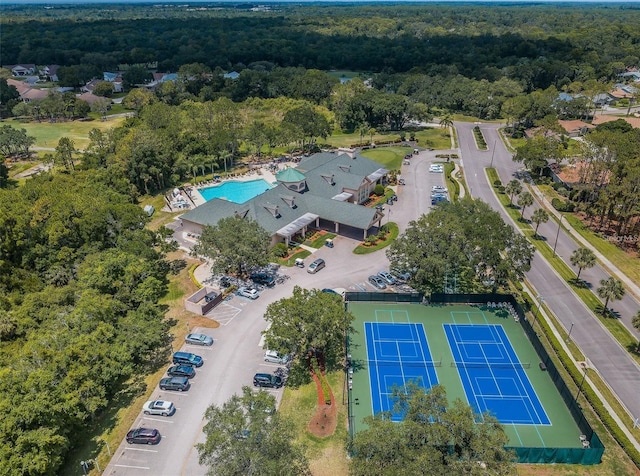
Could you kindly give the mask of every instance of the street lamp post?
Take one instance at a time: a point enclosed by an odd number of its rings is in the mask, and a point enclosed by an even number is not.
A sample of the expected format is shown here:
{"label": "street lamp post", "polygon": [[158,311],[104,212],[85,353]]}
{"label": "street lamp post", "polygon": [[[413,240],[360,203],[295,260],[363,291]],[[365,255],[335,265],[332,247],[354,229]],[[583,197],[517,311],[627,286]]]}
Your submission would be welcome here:
{"label": "street lamp post", "polygon": [[558,241],[563,216],[564,215],[560,214],[560,219],[558,223],[558,227],[557,231],[554,245],[553,250],[553,257],[557,256],[556,255],[556,249]]}
{"label": "street lamp post", "polygon": [[578,390],[574,399],[576,402],[577,404],[577,400],[580,393],[583,385],[586,378],[587,369],[585,366],[583,377],[580,384],[578,388]]}
{"label": "street lamp post", "polygon": [[565,341],[569,342],[571,333],[574,325],[574,322],[571,322],[571,324],[570,328],[567,338],[567,340]]}
{"label": "street lamp post", "polygon": [[493,166],[493,162],[495,154],[496,147],[497,143],[497,138],[494,142],[494,144],[492,154],[490,165],[490,168],[494,167]]}
{"label": "street lamp post", "polygon": [[544,298],[540,295],[539,294],[536,298],[538,301],[538,306],[536,311],[534,314],[534,326],[540,313],[542,303],[544,302]]}

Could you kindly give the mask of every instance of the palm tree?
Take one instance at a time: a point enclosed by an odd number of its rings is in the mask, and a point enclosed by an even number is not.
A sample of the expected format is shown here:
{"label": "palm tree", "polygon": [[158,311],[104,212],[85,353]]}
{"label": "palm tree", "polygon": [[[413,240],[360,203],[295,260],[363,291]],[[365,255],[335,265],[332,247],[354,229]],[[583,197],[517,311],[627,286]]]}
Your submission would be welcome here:
{"label": "palm tree", "polygon": [[570,260],[571,264],[578,267],[579,269],[576,279],[576,281],[579,280],[580,272],[585,268],[589,268],[593,267],[596,263],[596,257],[594,253],[590,249],[586,248],[577,248],[572,254]]}
{"label": "palm tree", "polygon": [[[640,309],[632,319],[632,324],[634,328],[640,331]],[[636,352],[640,352],[640,340],[639,338]]]}
{"label": "palm tree", "polygon": [[453,126],[453,118],[451,114],[447,112],[440,120],[440,126],[447,129]]}
{"label": "palm tree", "polygon": [[521,220],[524,216],[524,212],[526,208],[534,203],[534,200],[532,195],[528,192],[523,192],[519,197],[517,202],[520,207],[521,207],[522,211],[521,216]]}
{"label": "palm tree", "polygon": [[535,232],[534,231],[535,236],[538,236],[538,229],[541,223],[546,223],[549,219],[549,215],[547,211],[541,208],[537,208],[534,212],[531,217],[532,222],[536,223]]}
{"label": "palm tree", "polygon": [[369,128],[368,124],[364,123],[363,123],[358,126],[358,132],[360,136],[360,139],[359,144],[363,144],[363,138],[367,133],[368,135]]}
{"label": "palm tree", "polygon": [[600,283],[601,286],[597,289],[597,293],[600,298],[605,299],[603,313],[607,314],[608,310],[608,304],[610,300],[620,300],[625,294],[625,290],[621,281],[613,277],[609,277],[611,278],[601,280]]}
{"label": "palm tree", "polygon": [[371,127],[368,132],[369,132],[370,138],[370,144],[374,146],[373,137],[377,132],[377,131],[375,128]]}
{"label": "palm tree", "polygon": [[519,195],[522,191],[522,186],[520,181],[516,179],[514,179],[509,182],[505,188],[505,192],[509,195],[510,199],[510,206],[514,205],[513,204],[513,199],[514,195]]}

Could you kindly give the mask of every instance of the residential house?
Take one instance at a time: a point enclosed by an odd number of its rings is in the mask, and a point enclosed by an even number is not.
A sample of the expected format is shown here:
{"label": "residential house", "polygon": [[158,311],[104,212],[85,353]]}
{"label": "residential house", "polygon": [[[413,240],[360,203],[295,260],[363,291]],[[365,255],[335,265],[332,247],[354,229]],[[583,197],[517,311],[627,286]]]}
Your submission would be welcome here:
{"label": "residential house", "polygon": [[57,72],[60,66],[56,65],[48,65],[42,67],[39,72],[40,76],[51,82],[58,82],[59,78],[58,79]]}
{"label": "residential house", "polygon": [[150,89],[154,89],[158,86],[166,82],[170,82],[170,81],[174,82],[178,80],[178,76],[177,73],[163,73],[153,72],[153,80],[149,83],[145,84],[144,87]]}
{"label": "residential house", "polygon": [[622,119],[623,120],[628,123],[635,128],[640,128],[640,117],[630,116],[625,116],[621,117],[621,116],[610,115],[602,114],[604,115],[599,115],[593,118],[592,124],[596,126],[604,123]]}
{"label": "residential house", "polygon": [[223,74],[223,78],[227,79],[236,80],[240,75],[238,72],[234,71],[231,72]]}
{"label": "residential house", "polygon": [[95,95],[91,92],[85,92],[77,96],[78,99],[86,101],[89,105],[93,105],[96,101],[100,100],[104,100],[106,98],[99,96]]}
{"label": "residential house", "polygon": [[214,199],[180,216],[183,231],[200,234],[204,225],[214,225],[223,218],[235,216],[252,218],[271,234],[273,244],[280,242],[288,243],[299,234],[303,239],[310,226],[353,236],[360,236],[365,239],[373,227],[379,227],[384,216],[382,210],[364,206],[376,185],[386,182],[388,171],[372,160],[353,153],[327,152],[304,158],[295,169],[291,168],[283,170],[276,175],[277,185],[245,203],[239,204],[220,199]]}
{"label": "residential house", "polygon": [[20,77],[33,75],[37,75],[37,69],[35,64],[18,64],[16,65],[6,65],[2,67],[8,69],[9,69],[14,77]]}
{"label": "residential house", "polygon": [[584,122],[579,120],[559,120],[558,122],[561,127],[565,130],[570,137],[578,137],[583,135],[590,130],[595,128],[595,126]]}
{"label": "residential house", "polygon": [[42,99],[46,98],[50,90],[48,89],[44,89],[34,88],[32,84],[26,81],[17,80],[13,79],[7,79],[7,85],[16,87],[22,101],[27,103],[33,100]]}
{"label": "residential house", "polygon": [[113,84],[115,93],[119,93],[124,90],[123,85],[123,80],[121,74],[119,73],[103,72],[103,81],[109,82]]}

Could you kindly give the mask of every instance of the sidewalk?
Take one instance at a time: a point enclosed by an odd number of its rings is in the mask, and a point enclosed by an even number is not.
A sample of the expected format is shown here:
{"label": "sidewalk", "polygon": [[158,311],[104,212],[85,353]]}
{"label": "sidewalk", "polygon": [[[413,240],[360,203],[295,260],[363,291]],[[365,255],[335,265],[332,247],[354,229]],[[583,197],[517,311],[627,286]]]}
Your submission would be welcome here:
{"label": "sidewalk", "polygon": [[[634,296],[636,300],[640,300],[640,287],[629,278],[609,260],[595,248],[584,238],[565,220],[561,223],[569,233],[573,239],[577,241],[580,245],[593,251],[599,261],[608,272],[622,281],[629,292]],[[542,204],[545,209],[555,216],[556,220],[561,221],[562,214],[556,210],[543,194],[535,185],[530,183],[538,199]]]}

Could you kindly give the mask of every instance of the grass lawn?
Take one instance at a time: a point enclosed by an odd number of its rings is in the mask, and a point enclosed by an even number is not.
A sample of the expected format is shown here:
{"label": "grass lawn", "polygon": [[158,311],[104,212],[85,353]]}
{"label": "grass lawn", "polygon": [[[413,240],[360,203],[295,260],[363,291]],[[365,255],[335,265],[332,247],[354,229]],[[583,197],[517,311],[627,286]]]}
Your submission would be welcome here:
{"label": "grass lawn", "polygon": [[391,146],[389,147],[379,147],[375,149],[368,149],[362,152],[362,155],[379,163],[389,170],[400,170],[402,163],[402,161],[407,154],[412,153],[412,148],[408,147]]}
{"label": "grass lawn", "polygon": [[451,138],[448,129],[438,127],[434,128],[427,128],[415,132],[415,135],[418,146],[425,148],[429,148],[437,150],[446,150],[451,148]]}
{"label": "grass lawn", "polygon": [[52,123],[48,122],[20,122],[14,119],[2,121],[4,125],[5,123],[17,129],[26,129],[27,135],[35,137],[36,141],[34,147],[52,148],[56,147],[60,138],[67,137],[73,140],[77,149],[84,149],[89,143],[89,132],[93,129],[105,130],[119,126],[124,120],[124,118],[115,118],[104,121],[97,120],[89,121],[73,121]]}
{"label": "grass lawn", "polygon": [[320,438],[313,435],[308,431],[307,427],[316,410],[317,402],[317,393],[315,384],[311,383],[296,389],[285,387],[284,394],[280,406],[279,411],[285,419],[293,422],[297,436],[297,440],[305,447],[307,456],[309,460],[312,474],[316,476],[335,475],[348,475],[348,462],[345,447],[347,439],[347,406],[342,404],[343,396],[344,372],[337,371],[327,375],[327,379],[332,389],[338,409],[338,421],[336,430],[334,434],[325,438]]}
{"label": "grass lawn", "polygon": [[334,239],[336,236],[336,234],[327,232],[323,230],[319,230],[321,231],[317,231],[306,239],[303,244],[312,248],[319,249],[326,245],[325,244],[327,239]]}

